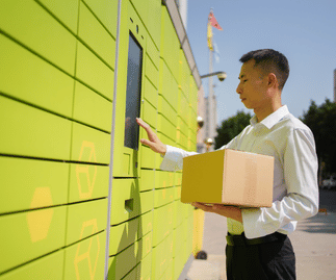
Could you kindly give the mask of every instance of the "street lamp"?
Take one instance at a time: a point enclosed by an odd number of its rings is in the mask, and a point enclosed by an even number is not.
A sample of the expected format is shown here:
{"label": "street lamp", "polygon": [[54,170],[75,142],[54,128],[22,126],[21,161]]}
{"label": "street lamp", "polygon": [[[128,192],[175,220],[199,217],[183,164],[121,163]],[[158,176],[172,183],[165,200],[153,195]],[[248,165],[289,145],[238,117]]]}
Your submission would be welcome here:
{"label": "street lamp", "polygon": [[204,142],[206,145],[206,152],[209,152],[210,147],[213,145],[213,139],[211,138],[206,138],[204,141]]}
{"label": "street lamp", "polygon": [[198,116],[197,119],[197,126],[198,124],[197,131],[198,131],[203,127],[204,123],[204,119],[200,116]]}
{"label": "street lamp", "polygon": [[[213,92],[212,77],[213,76],[217,76],[220,82],[222,82],[226,79],[227,75],[226,72],[222,71],[212,72],[212,63],[210,63],[210,73],[205,75],[200,76],[201,79],[210,77],[209,78],[209,91],[206,103],[206,126],[206,137],[210,137],[214,138],[216,134],[216,128],[217,116],[216,118],[215,97]],[[207,152],[211,146],[211,145],[207,146]]]}
{"label": "street lamp", "polygon": [[200,76],[201,79],[217,75],[218,78],[221,82],[225,80],[227,76],[226,72],[220,71],[216,72],[215,72]]}

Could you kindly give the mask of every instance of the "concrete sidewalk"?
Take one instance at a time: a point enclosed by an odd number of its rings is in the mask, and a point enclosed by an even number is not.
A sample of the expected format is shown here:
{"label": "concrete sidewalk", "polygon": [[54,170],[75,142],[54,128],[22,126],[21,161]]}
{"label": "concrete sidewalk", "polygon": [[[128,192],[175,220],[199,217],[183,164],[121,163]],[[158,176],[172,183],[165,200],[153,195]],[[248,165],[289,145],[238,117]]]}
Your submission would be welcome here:
{"label": "concrete sidewalk", "polygon": [[[296,255],[296,262],[297,280],[336,280],[336,212],[327,212],[327,214],[323,213],[319,213],[314,217],[306,219],[300,222],[296,231],[289,236],[294,248]],[[213,213],[205,213],[204,234],[203,249],[208,255],[208,260],[192,260],[190,267],[185,278],[189,280],[226,280],[225,251],[226,242],[225,238],[227,230],[225,218]]]}

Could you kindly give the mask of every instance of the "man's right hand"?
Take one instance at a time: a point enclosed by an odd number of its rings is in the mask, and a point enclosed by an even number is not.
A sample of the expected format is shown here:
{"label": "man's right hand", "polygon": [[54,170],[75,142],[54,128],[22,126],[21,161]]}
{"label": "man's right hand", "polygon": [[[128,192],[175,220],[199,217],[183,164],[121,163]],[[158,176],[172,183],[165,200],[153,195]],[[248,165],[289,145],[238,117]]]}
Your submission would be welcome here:
{"label": "man's right hand", "polygon": [[140,139],[140,142],[145,145],[151,148],[154,152],[162,154],[164,156],[166,152],[167,149],[165,144],[163,144],[157,136],[152,130],[149,125],[139,118],[136,118],[136,120],[139,126],[143,127],[146,130],[148,137],[149,140],[145,139]]}

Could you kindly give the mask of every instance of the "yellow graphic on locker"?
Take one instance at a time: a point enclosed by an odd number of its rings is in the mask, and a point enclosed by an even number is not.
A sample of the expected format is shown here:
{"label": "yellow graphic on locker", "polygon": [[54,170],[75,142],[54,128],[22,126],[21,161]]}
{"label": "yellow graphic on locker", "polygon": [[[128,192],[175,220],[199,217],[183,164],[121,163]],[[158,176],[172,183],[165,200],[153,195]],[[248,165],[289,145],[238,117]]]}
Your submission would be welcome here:
{"label": "yellow graphic on locker", "polygon": [[162,272],[164,270],[164,266],[166,262],[166,258],[165,258],[161,261],[160,266],[160,270],[158,271]]}
{"label": "yellow graphic on locker", "polygon": [[169,181],[168,184],[169,186],[173,186],[174,184],[174,173],[170,172],[169,171],[168,176]]}
{"label": "yellow graphic on locker", "polygon": [[176,130],[176,140],[179,144],[180,138],[180,130]]}
{"label": "yellow graphic on locker", "polygon": [[152,230],[153,229],[152,222],[148,222],[147,225],[145,233],[146,233]]}
{"label": "yellow graphic on locker", "polygon": [[170,206],[167,211],[168,215],[167,213],[167,230],[164,234],[164,237],[166,237],[170,232],[173,226],[172,224],[173,222],[173,213],[172,213],[173,211],[172,206]]}
{"label": "yellow graphic on locker", "polygon": [[[76,274],[76,279],[79,280],[81,279],[80,269],[80,265],[85,265],[81,262],[86,261],[87,263],[87,267],[89,270],[89,275],[91,280],[93,280],[95,276],[99,255],[100,249],[100,245],[99,236],[95,235],[92,239],[91,237],[89,244],[83,248],[84,246],[82,242],[79,243],[77,248],[74,262]],[[80,240],[84,235],[84,231],[91,230],[91,234],[92,234],[98,231],[97,219],[93,219],[83,223],[81,231]],[[83,277],[86,279],[86,276]]]}
{"label": "yellow graphic on locker", "polygon": [[[77,182],[80,199],[87,199],[91,198],[95,183],[97,172],[97,166],[93,165],[82,165],[78,164],[76,167],[76,172]],[[80,152],[79,161],[97,162],[96,157],[95,147],[93,142],[83,141]]]}
{"label": "yellow graphic on locker", "polygon": [[145,247],[144,245],[145,249],[145,253],[147,254],[151,251],[152,247],[151,236],[149,235],[147,235],[145,239]]}
{"label": "yellow graphic on locker", "polygon": [[166,197],[166,189],[163,189],[162,192],[162,196],[164,200]]}
{"label": "yellow graphic on locker", "polygon": [[[26,217],[30,236],[32,243],[42,240],[46,238],[48,234],[54,211],[52,208],[43,210],[43,211],[39,210],[28,212]],[[30,209],[38,208],[44,205],[52,205],[52,199],[50,189],[49,187],[39,187],[36,188],[30,205]]]}

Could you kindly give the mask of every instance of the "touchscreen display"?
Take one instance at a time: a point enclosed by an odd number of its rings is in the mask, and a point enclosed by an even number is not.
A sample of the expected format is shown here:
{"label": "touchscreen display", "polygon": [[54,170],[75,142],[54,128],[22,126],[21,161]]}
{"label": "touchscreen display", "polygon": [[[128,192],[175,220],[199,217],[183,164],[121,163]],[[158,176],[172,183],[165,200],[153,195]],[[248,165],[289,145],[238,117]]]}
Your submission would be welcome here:
{"label": "touchscreen display", "polygon": [[126,102],[125,130],[125,137],[124,146],[138,151],[139,130],[139,126],[136,122],[136,118],[140,116],[140,108],[141,86],[142,62],[142,49],[130,32],[129,41],[128,58],[127,79]]}

